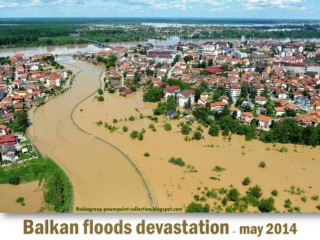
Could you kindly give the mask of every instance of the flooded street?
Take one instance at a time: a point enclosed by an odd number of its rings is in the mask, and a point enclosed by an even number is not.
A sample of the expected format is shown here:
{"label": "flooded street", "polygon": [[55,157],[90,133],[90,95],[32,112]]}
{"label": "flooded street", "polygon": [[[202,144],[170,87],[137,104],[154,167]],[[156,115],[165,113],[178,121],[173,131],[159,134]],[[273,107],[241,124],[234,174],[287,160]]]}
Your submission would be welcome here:
{"label": "flooded street", "polygon": [[[104,92],[105,102],[96,102],[92,96],[86,100],[77,107],[74,113],[74,119],[84,130],[110,142],[130,156],[151,184],[156,196],[159,207],[185,207],[192,201],[195,194],[201,194],[205,187],[212,188],[223,188],[235,187],[244,195],[250,186],[259,185],[262,190],[262,198],[270,198],[272,190],[276,189],[279,193],[275,200],[276,209],[281,212],[286,210],[283,206],[285,200],[290,198],[294,206],[299,206],[302,212],[317,212],[316,206],[319,202],[311,200],[311,196],[320,194],[320,183],[318,175],[320,169],[319,154],[319,147],[315,148],[308,146],[300,146],[277,144],[266,144],[257,140],[246,142],[243,136],[232,135],[230,142],[222,137],[212,137],[207,134],[208,129],[202,128],[205,139],[190,141],[184,141],[184,136],[176,125],[185,119],[175,120],[169,120],[165,118],[160,118],[158,123],[153,122],[147,118],[139,119],[139,112],[145,115],[152,115],[152,108],[156,107],[156,103],[143,103],[142,98],[142,93],[135,93],[130,96],[122,97]],[[172,157],[181,157],[186,165],[191,164],[197,172],[189,173],[187,168],[173,165],[167,161]],[[140,131],[144,128],[146,132],[142,141],[130,139],[130,134],[133,130]],[[97,126],[97,120],[119,128],[112,133],[103,125]],[[287,191],[293,186],[301,190],[301,194],[292,194]],[[251,185],[243,187],[242,182],[245,177],[249,177],[252,181]],[[165,131],[163,127],[165,121],[169,121],[172,127],[172,131]],[[212,207],[215,201],[219,206],[222,200],[207,199],[207,203]],[[216,166],[220,166],[226,171],[218,172],[211,171]],[[288,152],[282,153],[278,151],[283,146],[288,147]],[[157,130],[153,132],[149,127],[150,122],[154,124]],[[261,161],[266,162],[266,168],[257,167]],[[121,131],[124,125],[128,127],[128,132]],[[308,197],[306,202],[300,201],[303,196]],[[136,119],[132,121],[127,120],[133,115]],[[199,124],[193,122],[194,131]],[[151,157],[143,156],[147,151]],[[218,180],[211,180],[210,177],[216,177]],[[113,123],[113,119],[117,119],[118,123]],[[251,211],[258,211],[256,207]],[[207,145],[214,145],[208,148]]]}
{"label": "flooded street", "polygon": [[100,77],[104,70],[84,62],[78,62],[70,59],[60,60],[69,68],[75,73],[78,69],[68,66],[67,63],[79,68],[84,72],[80,72],[75,79],[76,83],[69,91],[51,100],[41,107],[37,109],[34,114],[31,110],[29,114],[30,119],[33,124],[28,130],[28,135],[43,155],[46,155],[54,160],[65,172],[69,177],[73,186],[74,192],[74,211],[76,207],[148,207],[151,205],[146,187],[142,178],[124,155],[103,141],[98,139],[93,135],[88,134],[80,130],[74,123],[71,117],[72,112],[76,105],[91,94],[97,90],[100,85]]}

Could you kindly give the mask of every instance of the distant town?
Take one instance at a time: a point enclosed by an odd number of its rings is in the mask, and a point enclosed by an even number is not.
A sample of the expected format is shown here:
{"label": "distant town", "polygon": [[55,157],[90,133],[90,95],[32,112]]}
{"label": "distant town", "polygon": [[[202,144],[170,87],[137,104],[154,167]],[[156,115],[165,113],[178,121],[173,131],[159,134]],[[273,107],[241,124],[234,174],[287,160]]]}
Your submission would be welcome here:
{"label": "distant town", "polygon": [[[128,48],[118,46],[114,48],[107,48],[96,54],[84,54],[77,52],[73,57],[79,60],[83,59],[95,64],[107,66],[108,72],[105,85],[110,93],[115,92],[122,95],[128,95],[137,91],[146,92],[143,100],[154,102],[174,96],[176,105],[182,110],[192,110],[198,120],[205,122],[207,117],[214,119],[226,109],[234,119],[245,125],[255,125],[258,130],[269,131],[271,125],[275,122],[281,123],[288,118],[293,119],[300,127],[317,126],[320,120],[320,81],[319,77],[320,67],[318,63],[320,54],[320,42],[307,43],[300,41],[283,42],[265,41],[248,41],[244,39],[231,42],[209,41],[203,44],[191,44],[180,42],[171,46],[155,46],[149,44]],[[176,109],[168,109],[167,114],[170,118],[176,114]],[[109,60],[117,56],[114,66],[107,65]],[[207,109],[205,118],[198,114],[202,109]],[[158,95],[154,88],[160,88],[162,94]]]}

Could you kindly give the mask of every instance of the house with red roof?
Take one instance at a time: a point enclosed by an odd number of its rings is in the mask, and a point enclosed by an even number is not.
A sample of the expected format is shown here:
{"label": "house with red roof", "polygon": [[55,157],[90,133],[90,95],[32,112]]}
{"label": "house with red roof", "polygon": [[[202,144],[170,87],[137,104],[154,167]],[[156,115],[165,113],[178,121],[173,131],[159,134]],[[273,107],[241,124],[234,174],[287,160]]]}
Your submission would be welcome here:
{"label": "house with red roof", "polygon": [[274,107],[274,112],[275,116],[283,116],[285,114],[285,110],[281,107]]}
{"label": "house with red roof", "polygon": [[258,118],[258,129],[261,130],[268,131],[271,124],[271,117],[263,115],[260,115]]}
{"label": "house with red roof", "polygon": [[216,111],[221,112],[227,104],[226,102],[220,101],[218,102],[214,102],[210,104],[211,111],[215,110]]}
{"label": "house with red roof", "polygon": [[176,96],[181,90],[182,89],[178,86],[169,86],[171,87],[166,87],[164,90],[164,98],[167,102],[168,97],[171,96]]}
{"label": "house with red roof", "polygon": [[190,98],[191,105],[194,104],[195,100],[195,91],[193,90],[185,90],[185,91],[178,93],[177,97],[178,105],[183,108],[188,102]]}
{"label": "house with red roof", "polygon": [[243,112],[240,117],[239,121],[244,124],[246,125],[250,125],[252,120],[254,116],[254,114],[250,112]]}

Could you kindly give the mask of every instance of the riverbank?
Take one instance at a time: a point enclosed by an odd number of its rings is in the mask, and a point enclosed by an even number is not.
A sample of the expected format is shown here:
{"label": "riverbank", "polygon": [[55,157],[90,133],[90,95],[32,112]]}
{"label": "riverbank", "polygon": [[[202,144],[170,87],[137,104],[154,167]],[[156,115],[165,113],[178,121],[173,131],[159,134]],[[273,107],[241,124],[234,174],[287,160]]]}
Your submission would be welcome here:
{"label": "riverbank", "polygon": [[124,156],[106,143],[98,139],[79,130],[72,120],[71,113],[76,106],[80,102],[91,94],[96,92],[104,76],[100,74],[105,70],[98,66],[91,65],[85,62],[68,59],[63,62],[79,67],[81,70],[76,77],[77,84],[73,85],[66,93],[58,96],[38,109],[34,115],[30,114],[30,119],[33,124],[28,130],[28,134],[33,142],[39,149],[41,153],[52,158],[63,170],[68,176],[72,184],[74,192],[74,200],[73,211],[78,207],[151,207],[148,191],[143,184],[143,181],[136,171]]}
{"label": "riverbank", "polygon": [[[140,119],[140,111],[144,116],[152,115],[152,109],[156,107],[156,103],[146,103],[142,101],[142,94],[138,92],[126,97],[122,97],[104,92],[105,101],[101,103],[94,101],[93,97],[89,98],[79,105],[74,113],[74,119],[81,128],[90,133],[113,144],[131,158],[137,166],[148,178],[155,192],[159,207],[186,207],[190,202],[195,200],[194,195],[204,196],[205,202],[210,204],[211,208],[221,205],[222,195],[215,199],[206,197],[204,189],[236,187],[243,196],[249,188],[257,184],[261,187],[263,199],[272,196],[271,192],[275,189],[278,191],[278,196],[274,197],[277,211],[288,211],[284,206],[285,199],[290,199],[294,206],[299,206],[301,212],[317,212],[318,201],[310,198],[319,194],[320,183],[316,181],[320,167],[320,163],[317,157],[319,149],[306,146],[297,146],[290,144],[266,144],[256,140],[246,142],[243,136],[232,135],[230,142],[222,137],[212,137],[207,134],[208,129],[203,129],[204,139],[197,141],[184,141],[184,137],[177,126],[182,120],[169,120],[161,116],[156,124],[147,118]],[[131,139],[129,135],[134,130],[140,132],[143,128],[146,131],[141,141]],[[170,164],[168,160],[172,157],[181,157],[185,163],[185,168]],[[116,130],[111,133],[108,128],[104,128],[104,123],[115,126]],[[169,122],[172,127],[171,131],[164,131],[164,122]],[[242,182],[248,176],[252,182],[249,186],[244,186]],[[212,171],[217,165],[226,170],[220,172]],[[261,168],[257,165],[262,161],[266,163],[267,168]],[[155,125],[156,131],[149,129],[150,122]],[[278,151],[284,146],[288,149],[286,153]],[[129,116],[135,116],[135,121],[129,121]],[[191,171],[186,165],[190,165],[197,171]],[[195,122],[191,128],[196,129],[199,125]],[[122,131],[123,126],[129,127],[127,132]],[[144,157],[145,152],[150,153],[150,157]],[[96,123],[99,121],[103,122],[99,127]],[[306,196],[306,202],[300,200]],[[256,207],[249,211],[258,211]],[[117,120],[116,124],[113,119]]]}

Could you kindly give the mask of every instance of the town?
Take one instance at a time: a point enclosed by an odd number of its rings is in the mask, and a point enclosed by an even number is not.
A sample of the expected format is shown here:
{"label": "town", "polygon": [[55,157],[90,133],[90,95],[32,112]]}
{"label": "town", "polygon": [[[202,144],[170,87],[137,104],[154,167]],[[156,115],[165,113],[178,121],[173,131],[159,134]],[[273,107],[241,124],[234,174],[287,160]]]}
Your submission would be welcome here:
{"label": "town", "polygon": [[[211,125],[225,115],[230,115],[233,119],[246,126],[251,126],[246,128],[240,125],[236,128],[232,126],[232,120],[219,124],[224,136],[228,136],[230,131],[241,135],[245,134],[248,141],[255,137],[252,127],[266,132],[270,131],[274,123],[285,124],[294,121],[301,136],[286,140],[262,133],[263,141],[314,145],[318,145],[319,141],[315,139],[311,140],[303,139],[303,131],[312,133],[320,120],[320,81],[319,77],[320,67],[318,63],[320,54],[320,43],[314,42],[292,41],[288,42],[260,41],[256,42],[243,39],[231,42],[209,41],[203,44],[191,44],[180,42],[172,46],[152,46],[152,44],[139,44],[135,47],[127,48],[119,46],[112,49],[107,48],[93,55],[84,54],[77,52],[73,57],[78,60],[83,59],[95,64],[106,66],[108,70],[105,81],[105,89],[112,93],[116,92],[124,97],[137,91],[146,92],[143,96],[144,101],[155,102],[167,101],[174,96],[174,105],[161,110],[161,103],[154,111],[155,115],[166,114],[169,118],[179,115],[182,111],[185,118],[196,120],[205,125]],[[181,111],[176,111],[177,105]]]}
{"label": "town", "polygon": [[1,163],[2,167],[38,158],[37,152],[25,135],[27,126],[31,124],[28,120],[28,110],[34,106],[38,107],[44,104],[48,99],[63,93],[70,88],[70,80],[68,86],[65,84],[67,79],[73,73],[69,70],[64,69],[64,66],[54,61],[55,57],[51,53],[37,54],[33,56],[25,56],[24,53],[19,53],[8,57],[0,57],[0,123],[0,127]]}

